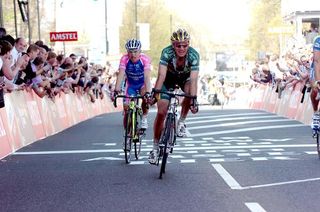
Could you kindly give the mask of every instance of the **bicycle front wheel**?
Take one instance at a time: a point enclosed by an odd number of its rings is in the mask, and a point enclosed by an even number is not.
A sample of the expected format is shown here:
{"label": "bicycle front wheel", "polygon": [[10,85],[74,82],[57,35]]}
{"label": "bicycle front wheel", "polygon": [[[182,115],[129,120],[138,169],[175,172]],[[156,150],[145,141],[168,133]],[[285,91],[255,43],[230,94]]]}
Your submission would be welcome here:
{"label": "bicycle front wheel", "polygon": [[161,163],[160,172],[159,178],[162,179],[162,174],[166,173],[165,172],[166,165],[169,152],[171,151],[169,150],[168,149],[168,143],[173,142],[169,139],[172,139],[172,135],[171,134],[175,131],[172,131],[172,126],[174,126],[174,119],[173,114],[168,114],[167,118],[166,119],[165,126],[161,139],[161,143],[164,145],[163,150],[163,154]]}
{"label": "bicycle front wheel", "polygon": [[128,110],[127,114],[126,115],[126,124],[125,137],[124,146],[125,160],[127,164],[130,163],[131,159],[131,154],[132,136],[132,127],[131,123],[132,115],[132,110]]}

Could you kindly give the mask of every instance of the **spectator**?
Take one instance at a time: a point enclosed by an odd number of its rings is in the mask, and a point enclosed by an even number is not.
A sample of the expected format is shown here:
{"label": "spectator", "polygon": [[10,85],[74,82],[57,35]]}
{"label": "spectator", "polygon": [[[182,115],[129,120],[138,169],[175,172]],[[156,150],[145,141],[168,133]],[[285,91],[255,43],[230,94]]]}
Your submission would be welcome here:
{"label": "spectator", "polygon": [[2,27],[0,27],[0,39],[2,39],[5,35],[6,37],[6,29]]}
{"label": "spectator", "polygon": [[23,52],[24,52],[27,46],[27,44],[24,38],[20,37],[15,40],[14,46],[11,53],[12,59],[13,59],[11,65],[12,66],[16,63],[19,57],[21,57],[22,53]]}
{"label": "spectator", "polygon": [[310,30],[306,35],[306,44],[311,44],[313,43],[314,39],[318,34],[318,32],[316,24],[312,23],[310,25]]}

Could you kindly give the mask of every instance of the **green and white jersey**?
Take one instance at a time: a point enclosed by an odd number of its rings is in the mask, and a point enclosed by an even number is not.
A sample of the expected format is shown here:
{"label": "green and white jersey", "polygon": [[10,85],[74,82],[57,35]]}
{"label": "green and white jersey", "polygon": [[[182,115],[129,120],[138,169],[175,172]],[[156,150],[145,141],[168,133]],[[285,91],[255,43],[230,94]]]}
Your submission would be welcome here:
{"label": "green and white jersey", "polygon": [[182,74],[190,73],[190,71],[198,71],[199,69],[199,64],[200,58],[199,54],[194,48],[190,47],[189,46],[184,67],[177,67],[176,64],[176,58],[175,51],[172,45],[168,46],[169,47],[164,48],[161,54],[160,60],[160,64],[164,65],[168,67],[168,71],[175,74]]}
{"label": "green and white jersey", "polygon": [[177,64],[177,60],[176,56],[175,51],[172,45],[169,46],[163,49],[160,59],[160,64],[166,66],[167,66],[167,71],[165,80],[163,84],[164,87],[161,89],[165,89],[174,88],[177,84],[183,91],[185,83],[190,79],[190,75],[191,71],[199,71],[199,61],[200,59],[199,54],[194,48],[190,47],[188,49],[187,54],[185,60],[185,64],[178,67]]}

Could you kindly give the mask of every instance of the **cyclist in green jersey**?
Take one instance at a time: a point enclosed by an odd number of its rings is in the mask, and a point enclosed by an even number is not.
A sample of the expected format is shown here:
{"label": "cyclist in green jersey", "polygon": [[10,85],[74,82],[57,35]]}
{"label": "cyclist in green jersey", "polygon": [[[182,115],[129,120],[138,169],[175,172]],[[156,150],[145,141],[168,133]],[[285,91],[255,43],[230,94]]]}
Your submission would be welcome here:
{"label": "cyclist in green jersey", "polygon": [[[167,90],[176,88],[176,86],[180,87],[185,93],[196,97],[199,71],[199,53],[189,45],[190,41],[190,34],[184,29],[179,28],[171,35],[171,45],[163,49],[161,54],[157,80],[156,79],[155,89],[167,91]],[[156,164],[159,152],[159,141],[167,112],[169,101],[169,97],[164,94],[154,94],[154,98],[157,102],[157,114],[154,123],[154,140],[153,149],[150,153],[148,160],[150,164]],[[180,116],[178,123],[177,136],[182,137],[186,136],[186,129],[185,120],[190,109],[192,113],[196,113],[199,110],[195,99],[183,98]]]}

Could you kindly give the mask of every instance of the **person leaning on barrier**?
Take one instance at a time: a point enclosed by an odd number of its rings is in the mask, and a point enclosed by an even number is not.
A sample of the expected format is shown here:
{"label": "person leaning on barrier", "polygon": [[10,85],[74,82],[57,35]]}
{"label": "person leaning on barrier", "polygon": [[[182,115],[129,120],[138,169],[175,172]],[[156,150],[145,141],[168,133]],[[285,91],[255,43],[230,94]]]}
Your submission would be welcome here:
{"label": "person leaning on barrier", "polygon": [[[188,95],[196,96],[197,92],[199,69],[199,63],[200,59],[199,54],[195,49],[190,46],[190,34],[184,29],[178,28],[171,36],[171,45],[163,49],[161,54],[157,80],[156,79],[155,89],[158,90],[168,91],[170,89],[174,89],[177,85]],[[157,114],[154,123],[154,129],[153,148],[149,155],[149,159],[148,160],[150,164],[156,164],[159,152],[159,141],[167,112],[169,101],[169,97],[166,95],[154,94],[153,99],[157,99]],[[191,105],[197,105],[196,99],[184,98],[182,104],[181,114],[178,123],[177,135],[181,137],[186,136],[186,129],[185,120],[190,109],[192,113],[196,113],[199,108]],[[191,104],[191,101],[195,101],[195,104]]]}

